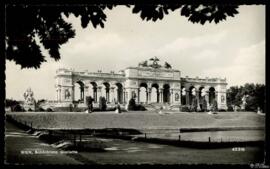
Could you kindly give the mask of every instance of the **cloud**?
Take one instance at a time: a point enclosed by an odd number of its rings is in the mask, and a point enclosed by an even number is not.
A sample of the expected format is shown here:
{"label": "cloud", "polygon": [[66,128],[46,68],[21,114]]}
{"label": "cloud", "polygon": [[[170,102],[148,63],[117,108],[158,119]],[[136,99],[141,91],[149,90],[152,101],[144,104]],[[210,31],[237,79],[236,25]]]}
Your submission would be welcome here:
{"label": "cloud", "polygon": [[206,49],[206,50],[201,51],[203,52],[199,52],[196,54],[192,55],[192,59],[199,61],[203,61],[207,60],[208,62],[212,60],[214,61],[215,60],[218,58],[218,52],[214,50],[210,49]]}
{"label": "cloud", "polygon": [[203,76],[224,77],[226,77],[228,82],[229,86],[234,85],[242,85],[245,83],[260,83],[265,84],[265,41],[262,41],[258,43],[251,46],[239,49],[239,50],[235,57],[231,62],[230,64],[224,67],[217,67],[208,69],[202,72]]}
{"label": "cloud", "polygon": [[93,52],[103,50],[107,48],[115,48],[118,46],[119,48],[124,41],[118,34],[114,33],[105,33],[103,34],[93,34],[86,36],[83,35],[85,34],[80,34],[82,35],[80,39],[80,37],[76,37],[76,41],[72,41],[68,44],[63,47],[62,51],[66,53],[71,55],[78,54],[82,53],[83,54],[89,53],[89,51]]}
{"label": "cloud", "polygon": [[223,40],[226,36],[227,32],[225,31],[221,31],[221,32],[213,34],[207,34],[191,38],[186,38],[182,37],[178,38],[171,42],[167,44],[162,48],[157,51],[161,54],[176,53],[177,53],[181,51],[187,50],[192,48],[193,50],[197,48],[201,48],[206,46],[209,47],[209,46],[217,44]]}

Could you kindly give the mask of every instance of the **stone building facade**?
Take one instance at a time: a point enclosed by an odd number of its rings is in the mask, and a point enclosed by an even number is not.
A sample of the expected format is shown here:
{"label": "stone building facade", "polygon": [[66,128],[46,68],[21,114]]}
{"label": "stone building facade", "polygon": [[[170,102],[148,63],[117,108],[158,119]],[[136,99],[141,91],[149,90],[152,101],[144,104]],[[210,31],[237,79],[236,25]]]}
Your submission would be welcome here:
{"label": "stone building facade", "polygon": [[[80,72],[69,69],[62,68],[57,70],[55,78],[56,80],[56,99],[59,104],[66,105],[75,102],[75,84],[80,85],[80,96],[79,100],[83,106],[86,100],[86,96],[91,96],[96,104],[101,96],[105,97],[108,104],[119,102],[121,104],[126,104],[133,97],[135,98],[137,103],[146,104],[151,104],[155,103],[160,104],[166,104],[175,107],[179,107],[184,105],[188,106],[191,105],[194,99],[198,100],[197,105],[201,109],[200,100],[206,100],[208,110],[213,102],[213,100],[217,102],[218,109],[227,109],[226,96],[226,79],[216,78],[205,78],[203,79],[199,78],[181,77],[181,72],[170,67],[166,68],[161,66],[157,67],[141,65],[137,67],[129,67],[117,73],[112,72],[108,73],[104,73],[100,71],[96,72],[87,72],[89,71]],[[145,98],[141,98],[143,94]]]}

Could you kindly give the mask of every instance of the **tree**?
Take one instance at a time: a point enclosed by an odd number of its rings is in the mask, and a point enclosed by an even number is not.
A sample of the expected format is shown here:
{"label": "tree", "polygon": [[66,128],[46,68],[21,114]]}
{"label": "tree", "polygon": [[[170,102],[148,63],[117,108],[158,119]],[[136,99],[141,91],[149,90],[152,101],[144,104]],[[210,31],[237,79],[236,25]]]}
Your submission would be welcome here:
{"label": "tree", "polygon": [[230,87],[227,91],[227,103],[229,110],[233,105],[240,106],[242,103],[242,99],[244,95],[248,96],[246,102],[247,102],[246,109],[248,111],[257,111],[257,109],[258,107],[264,111],[265,113],[265,85],[259,84],[247,83],[243,86],[239,86],[241,87],[235,86]]}
{"label": "tree", "polygon": [[105,97],[100,96],[99,99],[99,108],[101,111],[105,111],[107,107],[106,101]]}
{"label": "tree", "polygon": [[6,99],[5,102],[5,107],[13,107],[20,104],[19,103],[19,102],[15,100],[10,99]]}
{"label": "tree", "polygon": [[[112,10],[117,4],[87,5],[83,5],[69,6],[65,5],[51,6],[45,6],[21,5],[6,5],[6,34],[5,38],[6,48],[6,59],[12,61],[21,66],[21,68],[40,68],[41,63],[46,62],[45,56],[42,53],[40,49],[42,45],[48,52],[50,57],[58,61],[61,57],[59,50],[62,44],[67,43],[69,39],[75,37],[75,31],[72,27],[72,23],[67,23],[63,18],[64,16],[69,17],[69,15],[73,14],[81,19],[81,27],[86,28],[91,21],[93,28],[95,28],[99,26],[103,28],[107,17],[103,10],[107,9]],[[132,5],[125,5],[129,8],[132,8],[132,12],[135,14],[140,14],[141,20],[154,21],[161,20],[172,11],[179,10],[180,15],[188,18],[189,22],[204,24],[207,20],[210,24],[213,20],[216,24],[225,19],[229,16],[233,17],[238,13],[237,9],[239,5],[203,5],[163,4],[149,4],[145,5],[139,4]]]}
{"label": "tree", "polygon": [[137,110],[136,107],[136,103],[134,98],[131,98],[129,101],[128,106],[128,110]]}

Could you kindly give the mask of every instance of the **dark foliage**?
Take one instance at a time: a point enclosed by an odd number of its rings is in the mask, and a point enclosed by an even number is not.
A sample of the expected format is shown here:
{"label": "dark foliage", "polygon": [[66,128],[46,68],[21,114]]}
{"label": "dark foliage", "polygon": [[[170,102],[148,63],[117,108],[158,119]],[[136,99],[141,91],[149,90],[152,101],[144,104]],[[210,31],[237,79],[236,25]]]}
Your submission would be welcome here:
{"label": "dark foliage", "polygon": [[54,111],[50,108],[48,108],[47,107],[46,112],[52,112]]}
{"label": "dark foliage", "polygon": [[44,112],[45,110],[41,107],[40,107],[36,109],[38,110],[36,111],[40,112]]}
{"label": "dark foliage", "polygon": [[242,102],[242,99],[244,95],[248,95],[246,102],[247,102],[246,109],[248,111],[257,111],[257,109],[258,107],[265,112],[265,85],[259,84],[255,84],[251,83],[251,84],[248,83],[243,86],[234,86],[230,87],[227,91],[227,100],[228,108],[231,109],[232,109],[233,105],[240,106],[241,106]]}
{"label": "dark foliage", "polygon": [[216,105],[218,105],[216,100],[214,99],[212,102],[211,106],[210,107],[211,111],[217,111],[218,110],[218,106]]}
{"label": "dark foliage", "polygon": [[207,101],[204,99],[202,99],[201,102],[200,106],[201,104],[201,111],[204,111],[202,112],[207,111]]}
{"label": "dark foliage", "polygon": [[6,99],[5,102],[5,107],[12,107],[19,104],[19,102],[15,100],[10,99]]}
{"label": "dark foliage", "polygon": [[19,104],[15,105],[13,108],[12,106],[12,111],[17,112],[24,112],[25,111],[23,107],[20,105]]}
{"label": "dark foliage", "polygon": [[180,4],[168,5],[161,5],[155,4],[157,5],[135,5],[132,11],[134,13],[140,13],[140,17],[144,20],[150,20],[155,21],[160,20],[171,11],[176,11],[174,10],[180,9],[180,12],[181,16],[184,16],[188,18],[188,20],[194,23],[197,23],[204,24],[207,20],[210,24],[213,20],[216,24],[223,20],[226,20],[227,17],[230,16],[232,17],[239,13],[238,12],[237,10],[238,6],[234,5],[184,5]]}
{"label": "dark foliage", "polygon": [[184,105],[182,106],[181,106],[180,110],[181,108],[181,112],[190,112],[190,107],[185,105]]}
{"label": "dark foliage", "polygon": [[107,107],[106,102],[106,101],[105,97],[99,97],[99,108],[101,111],[105,111]]}
{"label": "dark foliage", "polygon": [[[43,46],[48,52],[51,58],[58,60],[62,57],[59,52],[60,47],[70,39],[75,37],[75,31],[72,27],[72,23],[67,23],[63,18],[63,16],[69,17],[69,15],[73,14],[81,19],[81,27],[86,28],[90,22],[94,28],[100,27],[104,28],[104,24],[107,17],[103,10],[107,9],[112,10],[116,5],[102,4],[104,5],[95,5],[53,6],[13,5],[8,5],[6,8],[6,34],[5,38],[6,46],[6,59],[13,61],[22,67],[20,68],[40,68],[41,64],[46,61],[45,57],[41,52],[41,46]],[[233,17],[238,13],[236,5],[191,5],[173,4],[161,5],[155,4],[143,5],[137,4],[133,6],[127,5],[127,7],[132,8],[132,12],[135,14],[139,13],[142,20],[151,21],[155,21],[163,19],[165,15],[172,11],[179,10],[180,15],[188,18],[188,20],[194,23],[198,23],[203,24],[208,21],[217,23],[227,18],[228,16]]]}
{"label": "dark foliage", "polygon": [[129,101],[128,106],[128,110],[136,110],[136,103],[134,98],[131,98]]}
{"label": "dark foliage", "polygon": [[197,106],[198,102],[195,96],[192,100],[191,106],[190,110],[191,108],[191,111],[197,111]]}
{"label": "dark foliage", "polygon": [[134,98],[131,98],[129,101],[128,106],[128,110],[133,111],[144,111],[147,109],[142,105],[137,105]]}

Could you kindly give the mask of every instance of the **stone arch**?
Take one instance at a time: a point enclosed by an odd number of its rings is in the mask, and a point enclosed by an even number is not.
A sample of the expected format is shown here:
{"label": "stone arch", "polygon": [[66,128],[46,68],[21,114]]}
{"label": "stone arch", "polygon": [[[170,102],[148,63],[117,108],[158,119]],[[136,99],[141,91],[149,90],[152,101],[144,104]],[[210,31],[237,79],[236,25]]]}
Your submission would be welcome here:
{"label": "stone arch", "polygon": [[103,82],[103,86],[101,90],[101,96],[104,97],[105,97],[106,101],[109,102],[110,98],[110,92],[109,94],[110,88],[110,84],[107,82]]}
{"label": "stone arch", "polygon": [[84,90],[85,84],[82,82],[84,81],[78,80],[74,83],[74,101],[83,102],[84,100]]}
{"label": "stone arch", "polygon": [[186,96],[187,94],[185,86],[181,86],[181,103],[182,105],[186,105],[187,103]]}
{"label": "stone arch", "polygon": [[170,103],[170,95],[171,97],[170,90],[170,85],[168,84],[164,84],[163,87],[163,102],[166,103]]}
{"label": "stone arch", "polygon": [[159,85],[157,83],[153,83],[151,86],[151,102],[156,103],[160,102],[159,101]]}
{"label": "stone arch", "polygon": [[91,83],[90,81],[91,87],[89,87],[89,95],[93,98],[95,103],[97,102],[97,86],[98,86],[96,82],[94,81],[92,81]]}
{"label": "stone arch", "polygon": [[124,100],[123,99],[124,92],[123,85],[122,83],[118,82],[116,83],[115,84],[117,88],[116,91],[116,100],[117,98],[116,102],[120,102],[118,103],[122,104]]}
{"label": "stone arch", "polygon": [[202,87],[199,87],[199,106],[202,111],[206,111],[207,107],[207,103],[205,95],[206,95],[206,90],[204,86],[200,86]]}
{"label": "stone arch", "polygon": [[189,93],[188,91],[189,97],[189,103],[191,106],[193,102],[195,98],[196,100],[196,89],[193,85],[189,87]]}
{"label": "stone arch", "polygon": [[140,102],[146,103],[148,99],[148,95],[147,92],[148,94],[147,88],[148,90],[148,86],[147,83],[143,82],[142,81],[139,85],[139,98]]}
{"label": "stone arch", "polygon": [[209,104],[212,105],[216,98],[215,95],[216,91],[214,87],[210,87],[209,90]]}

